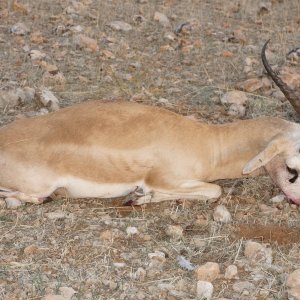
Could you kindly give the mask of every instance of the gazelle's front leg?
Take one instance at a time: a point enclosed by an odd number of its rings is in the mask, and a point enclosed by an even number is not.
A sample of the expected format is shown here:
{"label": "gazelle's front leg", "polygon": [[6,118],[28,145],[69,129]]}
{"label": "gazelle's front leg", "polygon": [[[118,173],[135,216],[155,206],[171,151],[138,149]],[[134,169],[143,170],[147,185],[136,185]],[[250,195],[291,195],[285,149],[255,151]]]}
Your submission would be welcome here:
{"label": "gazelle's front leg", "polygon": [[164,190],[157,188],[153,188],[152,191],[147,193],[131,202],[132,205],[141,205],[146,203],[157,202],[172,200],[184,199],[191,200],[207,200],[213,198],[218,198],[221,194],[221,189],[219,185],[208,183],[202,182],[194,180],[188,180],[183,182],[176,188],[172,189]]}

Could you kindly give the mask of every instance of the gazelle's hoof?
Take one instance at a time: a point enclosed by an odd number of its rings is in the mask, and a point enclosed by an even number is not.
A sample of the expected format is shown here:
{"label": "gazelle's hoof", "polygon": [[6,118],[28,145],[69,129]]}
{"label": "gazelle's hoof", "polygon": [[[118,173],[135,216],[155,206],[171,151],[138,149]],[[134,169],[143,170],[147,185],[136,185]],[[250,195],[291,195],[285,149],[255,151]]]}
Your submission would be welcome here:
{"label": "gazelle's hoof", "polygon": [[18,199],[11,197],[7,197],[6,199],[5,197],[6,207],[10,209],[14,209],[19,207],[25,204]]}

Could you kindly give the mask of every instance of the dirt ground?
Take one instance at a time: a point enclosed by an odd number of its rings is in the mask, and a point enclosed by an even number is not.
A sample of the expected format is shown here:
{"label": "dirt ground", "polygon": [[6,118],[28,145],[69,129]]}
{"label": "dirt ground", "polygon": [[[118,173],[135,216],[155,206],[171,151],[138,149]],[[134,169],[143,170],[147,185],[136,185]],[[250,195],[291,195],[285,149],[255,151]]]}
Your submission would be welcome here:
{"label": "dirt ground", "polygon": [[[90,99],[123,99],[159,106],[212,123],[230,122],[238,118],[251,118],[259,116],[277,116],[294,121],[298,119],[288,103],[270,95],[276,88],[262,89],[247,92],[248,99],[245,117],[228,115],[226,106],[221,104],[219,97],[245,79],[265,77],[260,59],[260,51],[265,41],[270,38],[270,60],[272,64],[291,66],[286,59],[287,52],[299,45],[300,4],[298,0],[267,1],[223,0],[112,0],[108,1],[92,0],[73,1],[43,0],[22,0],[18,2],[0,0],[0,91],[26,87],[34,88],[36,93],[45,88],[50,89],[63,107]],[[198,280],[195,271],[182,268],[178,263],[178,257],[182,256],[196,267],[211,261],[220,265],[220,275],[213,282],[213,299],[288,299],[286,283],[287,275],[300,267],[300,225],[299,208],[287,202],[275,203],[269,200],[280,193],[268,177],[220,181],[223,193],[219,200],[205,203],[182,200],[135,207],[123,207],[123,199],[59,199],[39,206],[29,204],[13,210],[2,207],[0,211],[0,299],[41,299],[50,294],[63,294],[64,286],[77,292],[62,299],[197,299],[196,285]],[[6,106],[0,110],[0,124],[3,125],[21,116],[31,116],[46,112],[36,98],[32,101],[12,107]],[[266,244],[272,251],[272,263],[255,264],[244,256],[244,245],[249,240]],[[218,204],[224,204],[231,213],[232,222],[223,224],[213,220],[213,211]],[[58,68],[48,72],[40,60],[33,60],[31,50],[37,50],[47,55],[41,60]],[[133,27],[127,31],[113,29],[109,24],[116,20],[128,22]],[[238,277],[229,279],[223,274],[229,265],[237,265]],[[169,19],[169,24],[161,24],[154,19],[155,12],[164,13]],[[26,24],[28,31],[22,34],[11,31],[16,23]],[[172,224],[183,231],[177,236],[170,235],[167,230]],[[239,289],[234,286],[239,282],[252,283],[251,288]],[[164,257],[154,263],[152,254],[157,251]],[[254,61],[249,71],[245,72],[247,58]],[[80,35],[90,38],[97,42],[83,40]],[[300,67],[294,62],[293,67],[300,73]],[[189,23],[180,30],[180,24]]]}

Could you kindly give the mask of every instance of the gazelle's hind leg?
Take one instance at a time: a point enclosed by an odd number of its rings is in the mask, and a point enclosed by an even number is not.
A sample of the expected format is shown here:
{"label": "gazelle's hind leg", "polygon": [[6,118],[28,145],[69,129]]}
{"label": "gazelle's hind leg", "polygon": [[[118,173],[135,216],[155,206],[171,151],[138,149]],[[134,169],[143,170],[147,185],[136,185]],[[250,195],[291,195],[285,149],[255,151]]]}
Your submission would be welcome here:
{"label": "gazelle's hind leg", "polygon": [[48,197],[38,197],[30,195],[28,195],[24,193],[15,191],[16,192],[10,191],[0,191],[0,197],[7,198],[13,198],[17,199],[22,202],[27,202],[36,204],[40,204]]}
{"label": "gazelle's hind leg", "polygon": [[193,180],[187,180],[180,183],[176,188],[172,189],[164,190],[157,187],[152,189],[152,191],[147,193],[144,195],[134,200],[131,204],[134,205],[141,205],[147,203],[158,202],[170,200],[186,199],[189,200],[206,200],[214,198],[218,198],[221,194],[221,189],[219,185]]}

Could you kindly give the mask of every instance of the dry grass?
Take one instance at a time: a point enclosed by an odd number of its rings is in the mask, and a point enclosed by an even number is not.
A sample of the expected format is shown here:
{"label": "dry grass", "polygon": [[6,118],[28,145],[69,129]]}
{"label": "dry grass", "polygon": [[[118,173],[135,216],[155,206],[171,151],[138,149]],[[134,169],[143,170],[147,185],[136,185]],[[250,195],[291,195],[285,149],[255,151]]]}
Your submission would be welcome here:
{"label": "dry grass", "polygon": [[[247,295],[239,295],[231,289],[235,280],[217,279],[214,283],[214,299],[225,297],[232,299],[286,299],[285,277],[289,272],[300,267],[299,236],[297,232],[300,228],[299,209],[286,203],[278,206],[278,212],[274,214],[264,214],[260,207],[262,203],[276,207],[267,201],[278,192],[269,179],[261,178],[221,182],[225,192],[219,202],[227,206],[234,218],[230,225],[220,225],[212,220],[212,212],[217,203],[172,202],[149,205],[141,208],[122,207],[122,201],[91,199],[62,199],[40,206],[28,205],[16,210],[1,209],[0,214],[0,299],[40,299],[49,292],[58,292],[61,286],[73,287],[77,292],[75,299],[195,299],[196,278],[192,272],[180,268],[176,261],[177,255],[183,255],[196,265],[211,261],[220,263],[222,275],[226,267],[232,263],[238,266],[240,280],[253,282],[256,288]],[[219,103],[219,95],[233,88],[237,82],[247,78],[243,71],[245,57],[258,58],[261,47],[266,39],[272,37],[272,48],[279,63],[284,63],[283,59],[288,49],[298,46],[300,13],[299,0],[272,1],[272,10],[264,16],[257,16],[258,1],[195,1],[189,0],[149,1],[145,4],[129,1],[82,1],[88,9],[82,14],[70,16],[64,12],[70,1],[41,1],[25,0],[20,2],[29,8],[28,14],[10,11],[8,16],[0,19],[0,90],[15,81],[20,85],[38,88],[44,85],[41,68],[33,63],[22,48],[27,44],[33,49],[41,49],[49,55],[49,62],[57,65],[68,81],[64,86],[53,85],[52,90],[61,99],[62,107],[89,99],[113,98],[122,97],[158,106],[158,98],[166,98],[173,105],[171,109],[186,115],[194,114],[200,119],[208,122],[221,123],[233,120]],[[202,47],[195,47],[186,54],[178,48],[178,42],[170,42],[164,39],[165,30],[152,20],[155,11],[165,12],[171,18],[172,28],[189,19],[195,23],[190,36],[180,37],[190,44],[198,39]],[[249,94],[250,101],[246,117],[273,115],[294,119],[292,110],[278,101],[259,94]],[[244,239],[254,239],[269,243],[273,250],[273,264],[269,266],[251,266],[243,255]],[[84,26],[84,33],[98,41],[100,46],[99,54],[76,48],[72,33],[59,34],[57,30],[58,25],[70,26],[74,24]],[[29,36],[16,37],[9,33],[9,27],[18,22],[24,22],[33,31],[40,31],[49,42],[41,45],[31,44]],[[132,17],[141,13],[148,21],[127,33],[113,31],[106,26],[110,21],[121,19],[133,24]],[[26,105],[17,109],[7,109],[1,112],[1,124],[11,121],[20,113],[25,114],[36,109],[35,105]],[[148,254],[157,250],[165,252],[166,262],[162,268],[150,268]],[[184,230],[183,238],[177,240],[172,239],[165,233],[166,225],[180,224]],[[242,29],[247,39],[246,45],[228,42],[226,38],[236,29]],[[64,217],[53,221],[46,214],[54,211],[64,212]],[[128,226],[134,226],[140,231],[138,235],[130,236],[125,232]],[[114,53],[115,59],[107,59],[102,53],[103,48]],[[111,238],[103,241],[100,234],[106,230],[111,231]],[[116,42],[110,46],[105,42],[104,35],[115,38]],[[0,13],[7,8],[8,1],[0,1]],[[254,69],[254,74],[261,75],[262,68],[259,63]],[[173,47],[174,51],[161,51],[162,47],[169,44]],[[230,58],[226,58],[221,54],[226,50],[235,54]],[[146,271],[146,277],[136,275],[140,267]],[[131,74],[132,80],[124,80],[121,74]],[[133,68],[132,63],[140,62],[140,68]],[[113,263],[124,262],[124,267],[118,267]],[[32,245],[37,246],[30,252],[27,247]],[[208,222],[196,223],[201,218]],[[86,80],[80,81],[78,76],[83,76]],[[240,9],[234,12],[239,2]]]}

